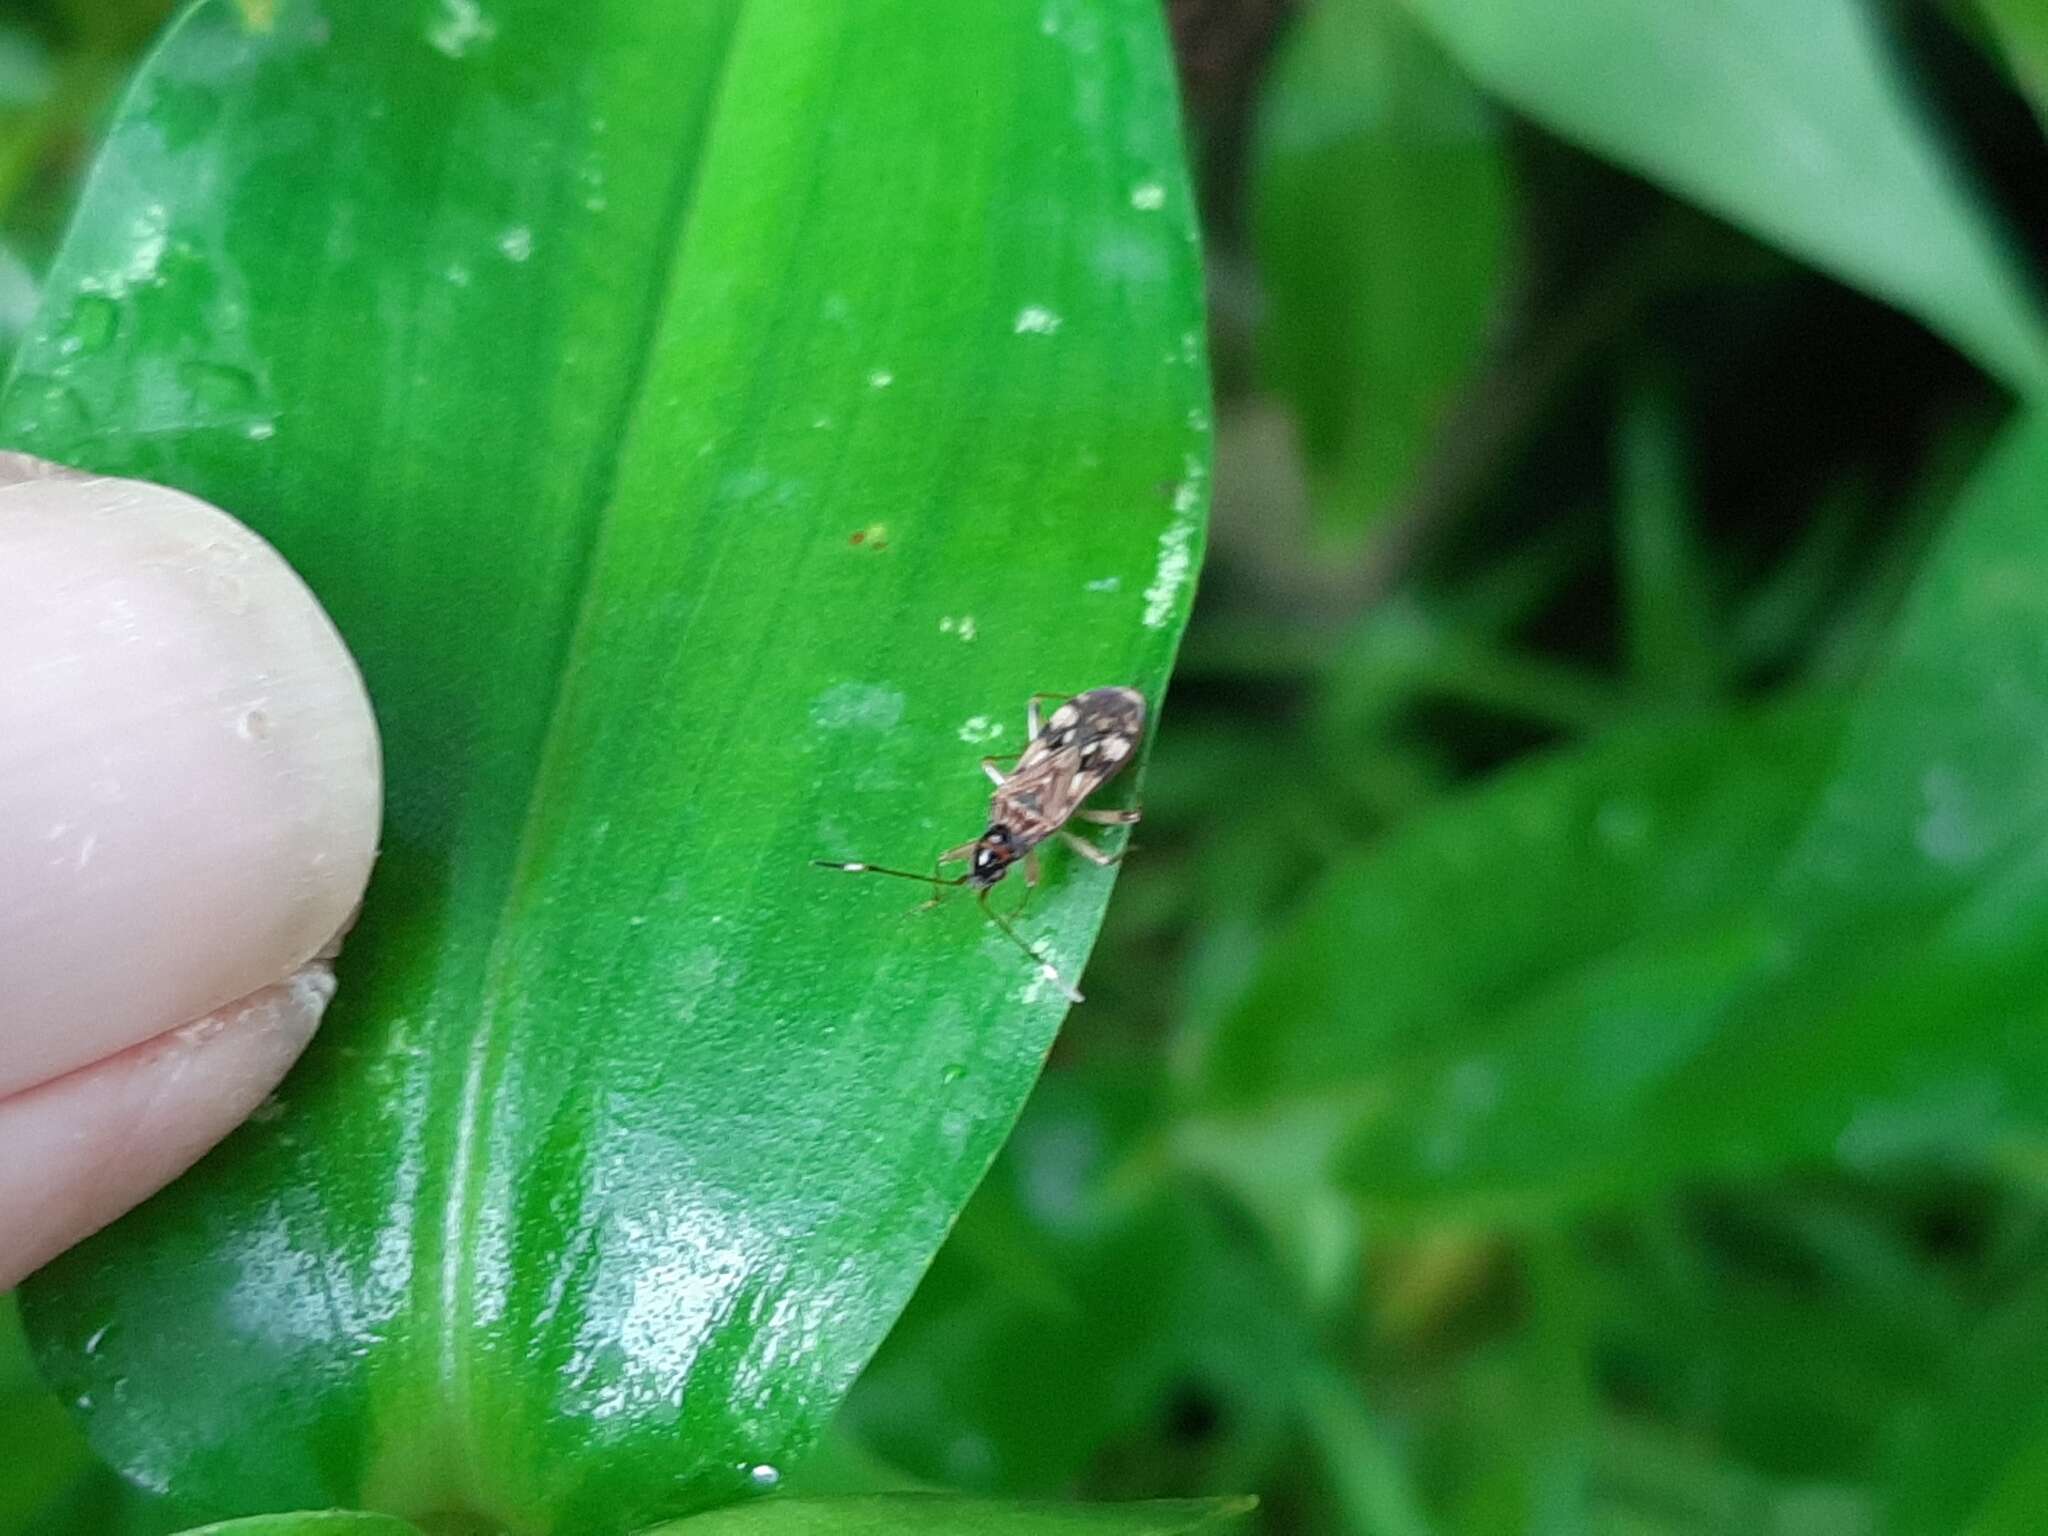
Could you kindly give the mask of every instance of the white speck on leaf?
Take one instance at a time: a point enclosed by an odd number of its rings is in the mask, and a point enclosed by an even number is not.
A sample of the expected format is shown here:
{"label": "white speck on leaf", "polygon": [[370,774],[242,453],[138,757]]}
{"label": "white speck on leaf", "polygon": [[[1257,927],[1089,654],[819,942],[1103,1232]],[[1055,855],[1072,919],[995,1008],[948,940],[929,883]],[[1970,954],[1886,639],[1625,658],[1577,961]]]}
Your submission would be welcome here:
{"label": "white speck on leaf", "polygon": [[1921,786],[1925,810],[1915,832],[1915,842],[1922,854],[1937,864],[1953,867],[1967,864],[1983,854],[1984,841],[1966,777],[1950,766],[1937,765],[1926,771]]}
{"label": "white speck on leaf", "polygon": [[531,256],[534,246],[534,235],[529,227],[521,225],[508,228],[498,239],[498,249],[508,259],[514,262],[524,262]]}
{"label": "white speck on leaf", "polygon": [[1193,564],[1193,539],[1196,525],[1190,520],[1177,520],[1161,534],[1154,578],[1145,591],[1146,606],[1143,618],[1146,627],[1156,629],[1164,627],[1172,613],[1177,599],[1190,578]]}
{"label": "white speck on leaf", "polygon": [[1166,279],[1166,259],[1157,240],[1135,230],[1127,222],[1120,228],[1113,227],[1094,243],[1091,254],[1093,267],[1103,277],[1122,283],[1134,285],[1156,284]]}
{"label": "white speck on leaf", "polygon": [[1036,1004],[1049,995],[1065,999],[1067,990],[1054,976],[1047,973],[1048,968],[1061,975],[1066,974],[1066,960],[1057,953],[1049,942],[1041,941],[1030,946],[1041,962],[1017,993],[1018,1001],[1026,1005]]}
{"label": "white speck on leaf", "polygon": [[969,745],[981,745],[998,738],[1004,733],[1004,725],[984,715],[977,715],[968,719],[960,728],[958,734],[960,740]]}
{"label": "white speck on leaf", "polygon": [[128,285],[156,283],[161,263],[167,247],[169,216],[168,208],[163,203],[151,202],[136,217],[131,226],[132,245],[127,263],[109,286],[109,291],[119,297]]}
{"label": "white speck on leaf", "polygon": [[1085,55],[1095,53],[1101,45],[1103,27],[1101,18],[1092,7],[1092,3],[1076,5],[1063,0],[1048,0],[1039,16],[1039,31],[1043,37],[1059,39],[1073,53]]}
{"label": "white speck on leaf", "polygon": [[1162,184],[1155,182],[1146,182],[1138,185],[1131,190],[1130,203],[1133,208],[1140,211],[1157,211],[1164,207],[1167,192]]}
{"label": "white speck on leaf", "polygon": [[871,388],[878,390],[885,389],[893,384],[895,377],[891,371],[877,369],[868,374],[868,382]]}
{"label": "white speck on leaf", "polygon": [[719,984],[726,967],[726,955],[718,948],[708,944],[698,946],[676,960],[668,975],[667,998],[674,1022],[686,1025],[694,1020],[706,996]]}
{"label": "white speck on leaf", "polygon": [[1088,581],[1085,585],[1085,590],[1097,593],[1115,593],[1121,589],[1121,578],[1117,576],[1109,576]]}
{"label": "white speck on leaf", "polygon": [[479,0],[441,0],[439,12],[427,31],[427,42],[438,51],[450,59],[460,59],[493,40],[497,31],[496,24],[483,13]]}
{"label": "white speck on leaf", "polygon": [[1031,305],[1020,310],[1013,324],[1013,334],[1052,335],[1057,333],[1063,323],[1060,316],[1043,306]]}
{"label": "white speck on leaf", "polygon": [[940,632],[948,634],[957,634],[962,641],[971,642],[976,638],[977,628],[974,618],[970,615],[963,615],[957,618],[950,616],[943,616],[939,623]]}
{"label": "white speck on leaf", "polygon": [[821,693],[811,706],[810,719],[813,726],[823,730],[858,729],[887,730],[901,722],[905,707],[905,696],[899,691],[878,685],[850,681],[834,685]]}

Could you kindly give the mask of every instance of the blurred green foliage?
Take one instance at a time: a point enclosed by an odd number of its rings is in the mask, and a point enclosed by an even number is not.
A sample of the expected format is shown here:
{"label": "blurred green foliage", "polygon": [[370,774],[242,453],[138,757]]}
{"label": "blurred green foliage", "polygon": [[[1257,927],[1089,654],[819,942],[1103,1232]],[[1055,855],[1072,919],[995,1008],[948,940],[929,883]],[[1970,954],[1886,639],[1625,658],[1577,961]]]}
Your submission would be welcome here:
{"label": "blurred green foliage", "polygon": [[71,195],[95,145],[97,125],[139,51],[171,12],[175,0],[5,0],[0,5],[0,350],[11,353],[34,309],[39,274],[52,253],[70,207]]}
{"label": "blurred green foliage", "polygon": [[[956,1489],[996,1498],[1260,1495],[1263,1529],[1363,1536],[1982,1536],[2048,1530],[2048,447],[2040,273],[2048,247],[2048,8],[2033,0],[1928,6],[1867,0],[1552,0],[1542,18],[1485,0],[1328,0],[1309,8],[1221,1],[1172,6],[1207,188],[1220,443],[1212,556],[1146,788],[1147,817],[1079,1009],[1018,1132],[796,1490]],[[152,11],[82,3],[14,9],[0,32],[0,228],[25,273],[46,248],[93,104]],[[55,1499],[113,1499],[48,1401],[0,1363],[8,1442],[44,1449],[0,1474],[0,1532],[115,1528],[58,1519]]]}

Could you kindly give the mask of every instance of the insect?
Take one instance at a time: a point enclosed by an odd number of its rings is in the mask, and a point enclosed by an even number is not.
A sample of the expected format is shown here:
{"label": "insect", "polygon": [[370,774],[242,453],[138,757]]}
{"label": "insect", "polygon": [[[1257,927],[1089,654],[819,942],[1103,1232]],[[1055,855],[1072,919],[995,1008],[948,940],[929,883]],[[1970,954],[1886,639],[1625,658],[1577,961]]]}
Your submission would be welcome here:
{"label": "insect", "polygon": [[[1140,820],[1138,810],[1087,809],[1083,802],[1134,758],[1145,725],[1146,703],[1139,691],[1123,687],[1102,687],[1066,698],[1042,721],[1039,706],[1059,694],[1036,694],[1027,702],[1028,742],[1007,773],[996,756],[982,759],[982,769],[994,784],[988,827],[979,837],[940,854],[931,876],[860,862],[812,861],[824,868],[920,881],[943,890],[963,886],[973,889],[984,913],[1071,1001],[1082,1002],[1081,993],[1016,933],[1009,921],[989,904],[989,892],[1021,861],[1029,890],[1039,882],[1038,847],[1056,835],[1093,863],[1112,866],[1119,858],[1078,837],[1066,825],[1074,819],[1104,825],[1130,825]],[[938,872],[956,861],[968,866],[959,876],[946,878]]]}

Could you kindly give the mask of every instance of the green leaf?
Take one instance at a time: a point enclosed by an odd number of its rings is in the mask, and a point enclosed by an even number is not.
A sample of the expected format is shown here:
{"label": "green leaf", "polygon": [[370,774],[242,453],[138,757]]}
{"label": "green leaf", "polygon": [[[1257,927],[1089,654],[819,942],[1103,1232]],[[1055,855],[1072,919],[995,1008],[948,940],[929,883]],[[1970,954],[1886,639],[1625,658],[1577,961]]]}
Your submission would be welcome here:
{"label": "green leaf", "polygon": [[2040,1025],[2048,967],[2048,757],[2037,721],[2048,717],[2048,534],[2039,517],[2041,487],[2048,482],[2048,418],[2036,413],[2011,425],[1964,490],[1900,620],[1891,652],[1859,700],[1821,807],[1776,878],[1754,921],[1779,936],[1772,966],[1781,979],[1749,1002],[1729,998],[1726,1018],[1681,1071],[1579,1124],[1581,1148],[1646,1172],[1836,1157],[1863,1169],[1934,1158],[1967,1163],[2021,1152],[2048,1127],[2048,1055]]}
{"label": "green leaf", "polygon": [[[1050,1073],[905,1313],[841,1410],[840,1426],[892,1462],[947,1488],[984,1495],[1047,1497],[1070,1491],[1101,1464],[1105,1446],[1121,1448],[1117,1489],[1239,1490],[1247,1485],[1230,1459],[1249,1446],[1274,1445],[1287,1430],[1294,1376],[1311,1352],[1307,1331],[1286,1311],[1285,1291],[1228,1222],[1186,1188],[1143,1177],[1132,1161],[1159,1114],[1157,1073],[1095,1065]],[[1168,1427],[1192,1406],[1228,1421],[1227,1437],[1174,1436]],[[1164,1468],[1155,1446],[1178,1439]]]}
{"label": "green leaf", "polygon": [[1383,1426],[1379,1424],[1357,1390],[1327,1367],[1304,1380],[1301,1391],[1308,1436],[1318,1451],[1348,1529],[1374,1536],[1430,1536],[1433,1527],[1420,1506],[1408,1476]]}
{"label": "green leaf", "polygon": [[[2042,1371],[2048,1364],[2048,1287],[2035,1278],[1993,1312],[1931,1375],[1928,1398],[1903,1419],[1879,1479],[1886,1500],[1886,1529],[1910,1536],[1962,1530],[1977,1536],[2029,1528],[2011,1518],[2024,1506],[2024,1496],[2048,1489],[2048,1404],[2041,1391]],[[2041,1505],[2032,1504],[2032,1524],[2038,1524]]]}
{"label": "green leaf", "polygon": [[0,1440],[9,1450],[0,1460],[0,1536],[32,1536],[48,1525],[50,1507],[89,1473],[94,1464],[79,1428],[34,1373],[12,1293],[0,1294]]}
{"label": "green leaf", "polygon": [[1539,27],[1520,8],[1478,0],[1402,0],[1474,77],[1544,126],[1652,179],[1770,243],[1915,316],[2013,389],[2039,392],[2048,382],[2048,334],[2023,269],[1978,206],[1889,57],[1874,8],[1860,0],[1685,0],[1567,0],[1547,8]]}
{"label": "green leaf", "polygon": [[1476,362],[1501,286],[1509,211],[1508,171],[1494,113],[1393,0],[1331,0],[1309,11],[1283,51],[1261,105],[1256,183],[1257,249],[1268,309],[1261,337],[1263,367],[1293,408],[1316,481],[1316,511],[1326,530],[1352,533],[1379,515],[1408,483],[1435,440],[1450,398]]}
{"label": "green leaf", "polygon": [[2048,1506],[2048,1432],[2043,1433],[2005,1469],[1999,1480],[1966,1527],[1962,1527],[1961,1536],[2027,1536],[2038,1527],[2041,1509]]}
{"label": "green leaf", "polygon": [[[1780,885],[1781,907],[1831,909],[1866,927],[1888,921],[1913,925],[1926,954],[1906,967],[1907,996],[1874,989],[1854,1013],[1809,1036],[1792,1059],[1817,1076],[1861,1058],[1932,1115],[1943,1097],[1979,1100],[1985,1083],[1997,1081],[1990,1103],[1955,1104],[1945,1129],[1927,1120],[1937,1139],[1964,1146],[1983,1135],[2038,1127],[2044,1107],[2033,1019],[2046,956],[2038,852],[2048,821],[2048,762],[2033,717],[2048,706],[2041,637],[2048,632],[2048,587],[2039,572],[2048,548],[2036,516],[2041,485],[2048,479],[2048,420],[2037,417],[2012,429],[1965,494],[1949,533],[1916,592],[1893,656],[1861,706],[1844,768]],[[1844,1094],[1868,1092],[1860,1073],[1842,1073],[1836,1086],[1788,1082],[1833,1108]],[[1912,1012],[1918,994],[1943,986],[1945,976],[1961,986],[1922,1015]]]}
{"label": "green leaf", "polygon": [[[1892,653],[1857,704],[1836,756],[1824,721],[1711,731],[1686,748],[1619,737],[1550,772],[1528,772],[1439,816],[1331,880],[1280,944],[1208,1063],[1208,1111],[1182,1133],[1185,1154],[1267,1203],[1328,1167],[1331,1146],[1349,1186],[1382,1202],[1575,1203],[1699,1175],[1836,1159],[1859,1169],[2028,1155],[2048,1125],[2048,1056],[2041,1000],[2048,986],[2048,761],[2039,722],[2048,718],[2048,538],[2037,512],[2048,469],[2048,418],[2016,424],[1969,484],[1900,624]],[[1601,817],[1636,830],[1628,858],[1598,848]],[[1534,833],[1510,840],[1514,814]]]}
{"label": "green leaf", "polygon": [[[1402,1112],[1391,1066],[1479,1049],[1508,1026],[1507,1011],[1648,936],[1687,931],[1756,893],[1807,813],[1828,765],[1840,720],[1831,709],[1781,710],[1752,720],[1717,714],[1620,730],[1589,747],[1530,764],[1404,828],[1381,846],[1338,865],[1275,942],[1245,1000],[1219,1031],[1202,1071],[1204,1101],[1227,1118],[1307,1126],[1291,1112],[1332,1113],[1347,1122],[1359,1113]],[[1475,1057],[1462,1074],[1462,1100],[1485,1100],[1497,1092],[1496,1065]],[[1437,1104],[1407,1106],[1453,1136],[1460,1116]]]}
{"label": "green leaf", "polygon": [[262,1515],[214,1523],[189,1529],[179,1536],[421,1536],[418,1527],[386,1515],[346,1510],[326,1510]]}
{"label": "green leaf", "polygon": [[[1719,1170],[1757,1170],[1835,1158],[1863,1170],[1934,1158],[1966,1162],[2023,1151],[2048,1124],[2048,1067],[2041,1002],[2048,979],[2048,762],[2038,721],[2047,717],[2048,535],[2038,517],[2039,487],[2048,481],[2048,419],[2017,424],[1970,484],[1901,621],[1893,652],[1858,703],[1816,813],[1755,899],[1623,951],[1613,962],[1504,1008],[1484,1054],[1463,1038],[1381,1069],[1387,1112],[1361,1122],[1344,1162],[1359,1185],[1388,1197],[1577,1199]],[[1735,784],[1717,775],[1700,792],[1734,795]]]}
{"label": "green leaf", "polygon": [[[1955,1338],[1955,1272],[1927,1258],[1924,1235],[1898,1206],[1911,1196],[1889,1189],[1890,1205],[1869,1198],[1866,1185],[1810,1179],[1665,1203],[1621,1223],[1605,1223],[1583,1244],[1589,1315],[1598,1325],[1598,1359],[1625,1359],[1639,1386],[1623,1410],[1673,1427],[1758,1475],[1816,1479],[1867,1466],[1901,1406],[1921,1394]],[[1639,1479],[1651,1487],[1664,1480],[1650,1460]]]}
{"label": "green leaf", "polygon": [[1618,428],[1617,471],[1619,514],[1618,552],[1625,600],[1630,660],[1638,686],[1648,698],[1681,703],[1705,703],[1718,692],[1720,661],[1710,603],[1710,588],[1697,537],[1698,510],[1690,492],[1679,414],[1667,388],[1645,387],[1624,411]]}
{"label": "green leaf", "polygon": [[[202,1518],[334,1504],[535,1529],[623,1528],[739,1497],[808,1444],[896,1314],[1015,1117],[1065,1006],[964,900],[912,917],[905,888],[810,869],[816,855],[918,864],[983,825],[979,753],[1016,747],[1026,694],[1120,682],[1159,696],[1200,557],[1207,451],[1198,269],[1169,58],[1154,5],[772,0],[691,5],[285,1],[273,9],[201,4],[144,66],[110,133],[0,413],[12,446],[189,488],[250,519],[304,571],[359,655],[385,730],[390,794],[384,856],[322,1037],[267,1112],[160,1200],[39,1276],[27,1303],[43,1364],[108,1460]],[[1078,972],[1111,878],[1058,852],[1022,930]]]}
{"label": "green leaf", "polygon": [[1856,705],[1841,764],[1778,882],[1786,904],[1821,902],[1859,914],[1948,907],[1980,896],[2038,844],[2048,825],[2048,754],[2029,717],[2048,708],[2048,574],[2048,533],[2037,514],[2041,489],[2048,481],[2048,412],[2018,418],[1993,445],[1963,490],[1899,620],[1888,655]]}
{"label": "green leaf", "polygon": [[929,1532],[936,1536],[1193,1536],[1197,1533],[1225,1533],[1244,1529],[1253,1500],[1183,1500],[1097,1506],[995,1502],[915,1493],[836,1499],[776,1499],[677,1522],[645,1536],[890,1536],[897,1532]]}
{"label": "green leaf", "polygon": [[35,1374],[13,1293],[0,1294],[0,1445],[8,1449],[0,1459],[0,1536],[158,1536],[178,1523],[162,1510],[160,1500],[122,1481],[94,1457],[75,1418]]}
{"label": "green leaf", "polygon": [[2004,50],[2020,86],[2027,95],[2044,127],[2048,129],[2048,0],[1979,0],[1979,6]]}
{"label": "green leaf", "polygon": [[[1503,1103],[1544,1084],[1559,1092],[1640,1081],[1688,1043],[1674,1022],[1632,1032],[1609,1022],[1598,987],[1639,952],[1662,955],[1756,896],[1812,805],[1841,725],[1835,710],[1811,706],[1747,718],[1717,714],[1619,730],[1593,746],[1529,765],[1408,825],[1379,848],[1338,865],[1274,942],[1242,1002],[1223,1022],[1201,1067],[1198,1108],[1175,1133],[1181,1157],[1224,1182],[1284,1238],[1291,1213],[1323,1203],[1333,1174],[1381,1203],[1462,1196],[1491,1203],[1526,1194],[1525,1183],[1596,1193],[1572,1158],[1569,1121],[1512,1122],[1531,1138],[1525,1147],[1489,1136]],[[1744,961],[1747,949],[1707,951],[1668,983],[1676,999]],[[1561,1061],[1554,1036],[1576,1022],[1585,1038]],[[1484,1172],[1473,1138],[1484,1135]]]}

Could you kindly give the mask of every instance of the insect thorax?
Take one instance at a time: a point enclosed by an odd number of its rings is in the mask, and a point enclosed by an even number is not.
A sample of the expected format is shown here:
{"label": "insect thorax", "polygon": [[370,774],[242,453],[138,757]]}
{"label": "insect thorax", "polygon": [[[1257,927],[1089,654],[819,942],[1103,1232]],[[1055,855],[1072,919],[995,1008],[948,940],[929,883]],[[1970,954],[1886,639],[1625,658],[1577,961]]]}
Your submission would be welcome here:
{"label": "insect thorax", "polygon": [[983,836],[984,841],[994,838],[1010,847],[1015,857],[1048,839],[1064,823],[1071,811],[1063,796],[1054,796],[1054,805],[1049,805],[1036,787],[1018,785],[1014,780],[991,798],[992,823]]}

